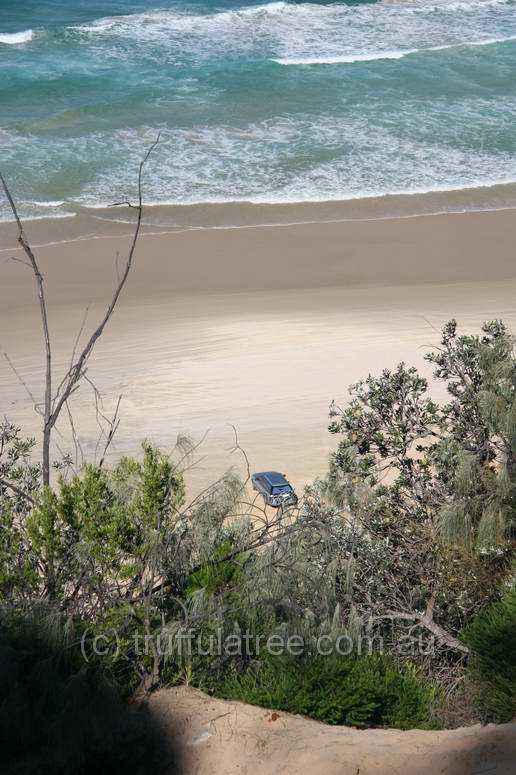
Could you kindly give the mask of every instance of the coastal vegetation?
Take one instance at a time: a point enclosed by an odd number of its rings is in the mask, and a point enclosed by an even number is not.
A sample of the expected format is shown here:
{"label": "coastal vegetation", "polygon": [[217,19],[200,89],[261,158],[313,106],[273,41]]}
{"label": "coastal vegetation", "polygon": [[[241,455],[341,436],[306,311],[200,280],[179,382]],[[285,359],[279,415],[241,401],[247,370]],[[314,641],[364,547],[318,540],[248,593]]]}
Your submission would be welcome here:
{"label": "coastal vegetation", "polygon": [[[515,716],[515,521],[516,365],[512,337],[501,322],[487,322],[481,335],[460,335],[453,320],[445,327],[440,346],[427,356],[434,367],[434,379],[445,383],[449,399],[440,403],[431,398],[428,382],[405,364],[353,386],[347,406],[332,404],[330,430],[339,439],[327,477],[310,485],[297,508],[272,510],[246,498],[246,483],[231,473],[188,502],[184,474],[195,449],[183,438],[170,456],[144,442],[140,458],[125,457],[112,466],[91,462],[76,470],[67,458],[56,463],[53,484],[43,485],[40,462],[31,460],[35,441],[22,439],[19,428],[4,422],[0,434],[0,505],[1,511],[0,586],[3,630],[21,626],[38,611],[40,625],[51,621],[66,633],[70,658],[110,677],[122,694],[137,700],[156,687],[186,682],[214,694],[306,714],[331,723],[433,728],[473,721],[508,721]],[[244,454],[235,436],[235,451]]]}

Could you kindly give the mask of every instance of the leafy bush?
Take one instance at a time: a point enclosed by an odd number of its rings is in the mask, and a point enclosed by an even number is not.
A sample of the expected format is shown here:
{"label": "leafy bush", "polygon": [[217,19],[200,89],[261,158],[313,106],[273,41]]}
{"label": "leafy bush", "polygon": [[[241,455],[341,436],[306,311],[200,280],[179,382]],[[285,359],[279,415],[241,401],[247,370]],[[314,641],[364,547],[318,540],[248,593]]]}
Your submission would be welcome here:
{"label": "leafy bush", "polygon": [[225,556],[229,555],[234,548],[232,542],[228,540],[224,542],[214,550],[209,562],[189,575],[185,589],[185,594],[188,599],[196,592],[200,590],[204,590],[211,595],[222,591],[228,586],[237,584],[240,575],[239,570],[239,566],[230,560],[224,560]]}
{"label": "leafy bush", "polygon": [[[484,323],[480,336],[459,334],[454,320],[445,325],[440,345],[425,358],[434,368],[433,389],[417,369],[402,364],[350,387],[351,400],[343,406],[332,404],[330,431],[339,435],[339,444],[333,456],[325,494],[337,508],[348,511],[363,529],[357,540],[352,534],[346,544],[352,565],[350,571],[339,575],[338,599],[345,615],[357,614],[368,621],[374,608],[374,635],[382,638],[387,649],[397,650],[404,637],[412,640],[416,632],[422,646],[411,657],[435,675],[453,675],[458,654],[465,649],[458,636],[480,611],[501,598],[516,545],[516,361],[513,336],[500,320]],[[438,404],[432,397],[436,383],[446,390],[447,400]]]}
{"label": "leafy bush", "polygon": [[491,606],[474,620],[465,630],[463,637],[471,650],[469,669],[471,679],[476,690],[478,708],[484,722],[507,722],[516,718],[516,587],[499,601]]}
{"label": "leafy bush", "polygon": [[94,772],[98,775],[120,772],[130,775],[176,771],[173,756],[166,743],[166,735],[147,708],[125,705],[116,686],[100,669],[89,667],[69,645],[58,617],[40,613],[35,616],[22,619],[3,616],[0,623],[0,771],[5,775],[79,775]]}
{"label": "leafy bush", "polygon": [[291,658],[272,659],[265,662],[256,670],[248,669],[244,675],[227,678],[217,695],[284,711],[306,715],[328,723],[350,725],[362,727],[384,725],[405,729],[412,727],[428,728],[433,725],[430,720],[436,693],[432,686],[421,679],[412,668],[399,672],[387,658],[377,654],[365,657],[318,656],[313,658],[305,657],[299,660]]}

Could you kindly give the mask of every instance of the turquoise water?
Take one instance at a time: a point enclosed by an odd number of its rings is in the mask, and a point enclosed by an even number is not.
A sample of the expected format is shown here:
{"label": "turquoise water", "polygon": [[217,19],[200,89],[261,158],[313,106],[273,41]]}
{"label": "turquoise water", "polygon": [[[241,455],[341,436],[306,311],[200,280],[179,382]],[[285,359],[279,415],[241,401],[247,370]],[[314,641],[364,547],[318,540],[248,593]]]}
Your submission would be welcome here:
{"label": "turquoise water", "polygon": [[[160,147],[147,168],[146,199],[152,203],[183,203],[243,200],[256,202],[325,201],[393,193],[456,189],[516,181],[516,3],[512,0],[400,0],[365,3],[274,3],[100,0],[0,0],[0,165],[28,217],[72,213],[78,206],[97,207],[134,195],[138,162],[159,129],[163,132]],[[8,214],[4,203],[0,202],[0,219]]]}

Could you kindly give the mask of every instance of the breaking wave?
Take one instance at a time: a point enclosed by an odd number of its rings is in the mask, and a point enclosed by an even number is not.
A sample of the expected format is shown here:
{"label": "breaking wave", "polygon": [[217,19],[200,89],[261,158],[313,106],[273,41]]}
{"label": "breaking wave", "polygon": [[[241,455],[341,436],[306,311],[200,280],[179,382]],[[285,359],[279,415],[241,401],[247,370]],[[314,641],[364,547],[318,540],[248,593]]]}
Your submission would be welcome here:
{"label": "breaking wave", "polygon": [[[145,199],[150,203],[327,201],[395,193],[462,189],[511,181],[516,167],[516,78],[516,0],[380,0],[374,3],[259,2],[252,6],[249,0],[146,0],[144,13],[131,13],[135,0],[95,0],[95,11],[68,12],[62,19],[52,16],[52,25],[31,19],[35,32],[1,33],[0,82],[0,141],[3,172],[14,182],[25,213],[37,218],[133,197],[137,167],[147,147],[161,129],[161,146],[146,168]],[[62,5],[54,0],[37,0],[42,11]],[[25,56],[16,46],[33,40]],[[410,66],[388,65],[406,58]],[[345,68],[316,67],[343,63]],[[0,197],[0,213],[8,210]]]}
{"label": "breaking wave", "polygon": [[33,31],[29,29],[25,31],[17,33],[0,33],[0,44],[9,45],[20,45],[29,42],[33,40],[34,35]]}
{"label": "breaking wave", "polygon": [[398,60],[414,54],[422,54],[432,52],[445,51],[457,48],[474,47],[480,47],[514,41],[516,40],[516,35],[506,37],[490,38],[485,40],[465,41],[458,43],[451,44],[418,49],[416,48],[406,50],[378,52],[369,54],[368,53],[330,56],[306,57],[285,59],[280,58],[271,60],[282,65],[311,65],[326,64],[324,65],[379,61],[384,60]]}

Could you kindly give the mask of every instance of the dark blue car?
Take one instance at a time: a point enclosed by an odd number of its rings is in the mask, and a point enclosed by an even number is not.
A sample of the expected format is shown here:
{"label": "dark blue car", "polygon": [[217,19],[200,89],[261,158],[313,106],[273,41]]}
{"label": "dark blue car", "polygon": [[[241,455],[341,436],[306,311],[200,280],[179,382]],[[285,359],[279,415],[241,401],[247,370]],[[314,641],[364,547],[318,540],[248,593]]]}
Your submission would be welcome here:
{"label": "dark blue car", "polygon": [[256,473],[252,475],[251,480],[253,489],[262,495],[266,504],[274,507],[287,506],[296,506],[298,499],[293,488],[282,473],[272,471]]}

